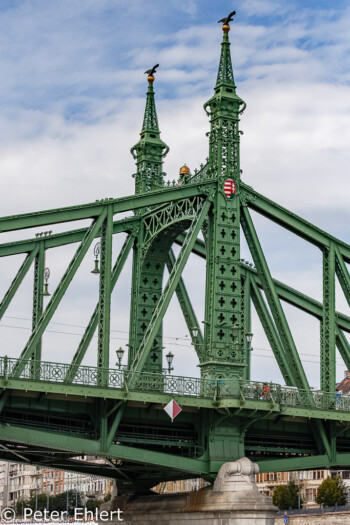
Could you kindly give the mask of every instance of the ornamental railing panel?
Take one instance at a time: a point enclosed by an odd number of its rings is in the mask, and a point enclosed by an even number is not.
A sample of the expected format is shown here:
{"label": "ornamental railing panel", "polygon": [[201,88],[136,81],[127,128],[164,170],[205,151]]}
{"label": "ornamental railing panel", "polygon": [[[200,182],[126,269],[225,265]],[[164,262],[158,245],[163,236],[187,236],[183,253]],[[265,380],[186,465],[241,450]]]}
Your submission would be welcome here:
{"label": "ornamental railing panel", "polygon": [[5,383],[12,378],[18,380],[37,382],[54,383],[69,385],[78,385],[101,388],[100,383],[101,373],[106,379],[106,384],[103,388],[124,390],[126,382],[128,391],[137,391],[145,393],[154,393],[210,399],[217,401],[228,399],[237,399],[243,404],[250,401],[256,401],[280,406],[321,410],[335,410],[350,412],[350,396],[315,390],[303,390],[292,387],[282,386],[277,384],[252,381],[240,381],[222,378],[215,380],[141,372],[135,373],[129,382],[130,371],[124,365],[119,369],[100,369],[90,366],[76,366],[74,379],[70,382],[65,381],[70,368],[69,364],[28,360],[23,363],[23,369],[20,375],[16,374],[17,359],[5,357],[0,357],[0,378]]}

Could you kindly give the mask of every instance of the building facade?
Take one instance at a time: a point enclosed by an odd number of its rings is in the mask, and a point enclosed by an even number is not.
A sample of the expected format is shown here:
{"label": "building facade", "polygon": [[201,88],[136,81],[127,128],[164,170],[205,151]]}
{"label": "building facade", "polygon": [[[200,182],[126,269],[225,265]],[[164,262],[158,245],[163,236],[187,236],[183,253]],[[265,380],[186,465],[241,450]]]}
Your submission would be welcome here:
{"label": "building facade", "polygon": [[46,494],[53,496],[57,495],[65,491],[65,472],[56,470],[48,469],[41,469],[41,493]]}
{"label": "building facade", "polygon": [[39,468],[35,466],[22,463],[10,462],[0,462],[0,507],[2,508],[14,506],[18,500],[28,500],[36,493],[40,493],[41,489],[41,473]]}
{"label": "building facade", "polygon": [[268,496],[272,497],[275,489],[281,485],[287,485],[291,480],[300,487],[301,501],[304,507],[317,505],[316,501],[317,491],[322,482],[329,477],[333,478],[337,476],[341,477],[348,489],[349,496],[350,494],[350,470],[338,470],[318,469],[316,470],[296,471],[284,472],[260,473],[256,475],[256,479],[258,490]]}
{"label": "building facade", "polygon": [[[45,494],[49,496],[55,496],[66,491],[81,492],[83,499],[93,498],[103,500],[105,496],[111,493],[113,489],[113,484],[112,480],[96,475],[83,474],[52,469],[42,469],[33,465],[29,465],[25,463],[21,463],[0,461],[0,510],[7,507],[14,507],[18,501],[28,500],[37,494]],[[87,458],[90,463],[105,463],[99,458],[91,458]],[[98,473],[98,466],[96,470]]]}

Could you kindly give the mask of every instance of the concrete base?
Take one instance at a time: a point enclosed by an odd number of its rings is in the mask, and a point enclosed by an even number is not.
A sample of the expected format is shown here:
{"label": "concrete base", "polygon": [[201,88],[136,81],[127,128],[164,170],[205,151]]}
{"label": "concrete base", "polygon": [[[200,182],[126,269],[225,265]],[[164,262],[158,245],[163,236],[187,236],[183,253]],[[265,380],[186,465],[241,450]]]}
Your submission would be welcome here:
{"label": "concrete base", "polygon": [[[222,466],[213,487],[206,488],[199,491],[187,494],[170,494],[144,496],[136,497],[132,499],[124,496],[113,498],[111,502],[111,510],[120,509],[124,525],[274,525],[276,509],[271,499],[258,492],[255,481],[255,475],[259,468],[246,457],[233,463],[227,463]],[[120,523],[116,519],[115,524]]]}

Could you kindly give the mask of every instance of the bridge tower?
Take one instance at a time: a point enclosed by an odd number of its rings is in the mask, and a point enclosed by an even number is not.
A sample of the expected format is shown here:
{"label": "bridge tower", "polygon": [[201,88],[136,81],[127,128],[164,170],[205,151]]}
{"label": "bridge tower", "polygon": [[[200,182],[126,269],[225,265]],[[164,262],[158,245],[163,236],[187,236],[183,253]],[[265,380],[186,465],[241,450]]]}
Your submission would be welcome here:
{"label": "bridge tower", "polygon": [[249,351],[245,343],[244,332],[250,332],[249,320],[244,318],[242,307],[244,303],[244,289],[240,269],[240,195],[239,116],[246,104],[237,96],[232,67],[228,34],[230,26],[226,23],[223,27],[223,38],[217,80],[214,90],[214,94],[204,106],[205,111],[210,117],[210,128],[208,174],[217,181],[213,202],[204,231],[207,255],[206,292],[204,346],[201,356],[201,369],[203,378],[214,378],[229,377],[240,379],[248,377]]}

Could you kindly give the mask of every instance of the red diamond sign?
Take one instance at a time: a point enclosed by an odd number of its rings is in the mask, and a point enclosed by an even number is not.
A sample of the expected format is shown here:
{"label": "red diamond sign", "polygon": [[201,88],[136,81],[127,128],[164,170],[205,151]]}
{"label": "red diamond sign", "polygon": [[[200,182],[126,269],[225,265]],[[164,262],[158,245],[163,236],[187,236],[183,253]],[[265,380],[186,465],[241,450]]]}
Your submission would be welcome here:
{"label": "red diamond sign", "polygon": [[182,411],[182,408],[177,404],[175,400],[171,400],[164,408],[164,409],[171,419],[173,423],[174,418]]}

